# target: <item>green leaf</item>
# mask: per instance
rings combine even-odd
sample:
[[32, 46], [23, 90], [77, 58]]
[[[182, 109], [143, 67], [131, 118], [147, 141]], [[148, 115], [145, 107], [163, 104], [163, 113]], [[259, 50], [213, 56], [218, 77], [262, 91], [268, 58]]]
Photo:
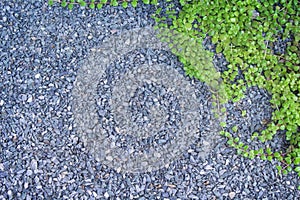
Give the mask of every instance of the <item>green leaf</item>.
[[74, 5], [75, 4], [71, 3], [69, 4], [68, 5], [68, 9], [71, 10], [73, 9]]
[[239, 142], [238, 144], [238, 148], [243, 148], [244, 144], [243, 142]]
[[233, 139], [229, 139], [227, 142], [228, 145], [232, 146], [234, 142]]
[[134, 8], [137, 7], [137, 0], [133, 0], [131, 3], [131, 4]]
[[265, 136], [261, 135], [262, 136], [258, 136], [259, 139], [263, 144], [266, 140]]
[[247, 113], [247, 111], [245, 110], [242, 111], [242, 116], [245, 117]]
[[291, 164], [292, 162], [290, 157], [285, 157], [284, 160], [285, 160], [287, 164]]
[[153, 5], [158, 5], [158, 0], [152, 0], [151, 3]]
[[230, 133], [229, 132], [225, 132], [225, 137], [230, 138], [232, 137]]
[[187, 30], [191, 30], [192, 28], [192, 24], [191, 23], [187, 23], [186, 22], [185, 27]]
[[235, 23], [237, 21], [236, 18], [232, 18], [229, 20], [233, 23]]
[[85, 7], [86, 6], [86, 2], [84, 0], [80, 0], [80, 3], [79, 3], [81, 7]]
[[254, 140], [257, 136], [258, 138], [258, 133], [256, 132], [255, 131], [252, 135], [251, 139]]
[[299, 165], [300, 163], [300, 157], [296, 157], [294, 161], [295, 166], [296, 165]]
[[62, 8], [63, 7], [66, 7], [67, 5], [67, 4], [66, 0], [63, 0], [61, 3]]
[[118, 6], [118, 1], [116, 0], [112, 0], [111, 3], [112, 6]]
[[225, 136], [225, 131], [221, 130], [223, 131], [220, 131], [220, 135], [223, 136]]
[[125, 0], [122, 4], [123, 9], [124, 8], [127, 8], [128, 6], [128, 4]]
[[237, 136], [234, 140], [235, 143], [238, 143], [239, 142], [239, 138]]
[[279, 173], [280, 171], [281, 173], [282, 167], [280, 165], [277, 165], [276, 167]]
[[227, 126], [226, 123], [227, 122], [220, 122], [220, 126], [224, 128], [225, 127]]
[[225, 113], [226, 112], [226, 108], [224, 106], [221, 110], [222, 113]]
[[274, 160], [273, 159], [273, 157], [271, 156], [267, 156], [267, 160], [270, 161]]
[[88, 6], [92, 9], [96, 8], [95, 7], [95, 4], [93, 3], [92, 3]]
[[275, 152], [274, 155], [275, 158], [279, 158], [281, 155], [277, 152]]
[[97, 6], [98, 9], [100, 9], [104, 6], [103, 5], [102, 3], [98, 3]]
[[242, 150], [240, 149], [238, 149], [237, 152], [238, 155], [241, 155], [242, 154]]
[[54, 2], [53, 0], [48, 0], [48, 5], [51, 6], [55, 3]]
[[222, 48], [220, 44], [218, 45], [217, 45], [216, 49], [216, 53], [218, 53], [222, 52], [223, 49]]
[[237, 132], [238, 128], [239, 127], [236, 126], [232, 127], [232, 131]]
[[252, 159], [256, 156], [255, 155], [254, 150], [250, 150], [249, 153], [249, 158]]
[[265, 155], [263, 154], [261, 156], [260, 154], [260, 158], [263, 160], [266, 160], [267, 159]]
[[217, 34], [215, 34], [212, 38], [212, 41], [215, 45], [218, 41], [218, 39], [219, 39]]
[[271, 148], [267, 148], [266, 151], [267, 154], [270, 155], [272, 154]]

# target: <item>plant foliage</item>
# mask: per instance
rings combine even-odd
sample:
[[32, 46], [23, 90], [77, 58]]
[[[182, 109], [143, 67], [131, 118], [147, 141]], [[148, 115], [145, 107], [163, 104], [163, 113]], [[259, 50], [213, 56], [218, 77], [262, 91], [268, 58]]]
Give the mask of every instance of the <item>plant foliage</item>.
[[[171, 3], [162, 15], [162, 9], [158, 7], [154, 18], [160, 31], [160, 37], [164, 42], [168, 42], [171, 49], [179, 58], [182, 63], [187, 74], [207, 83], [222, 101], [218, 103], [225, 103], [228, 98], [234, 102], [238, 102], [242, 98], [247, 87], [255, 86], [266, 89], [272, 96], [271, 102], [274, 109], [271, 121], [267, 124], [267, 128], [259, 133], [255, 132], [251, 138], [263, 142], [273, 139], [274, 135], [280, 130], [284, 131], [290, 147], [284, 152], [274, 152], [268, 147], [257, 149], [253, 149], [250, 144], [245, 144], [238, 138], [224, 129], [219, 133], [227, 138], [228, 145], [237, 149], [237, 153], [252, 159], [256, 157], [271, 161], [275, 159], [282, 163], [276, 168], [285, 174], [293, 170], [300, 176], [300, 90], [300, 47], [299, 43], [300, 39], [299, 17], [300, 11], [300, 4], [298, 0], [266, 0], [262, 1], [252, 0], [235, 0], [231, 1], [221, 0], [217, 1], [203, 0], [178, 0], [182, 8], [179, 12], [176, 12], [175, 6]], [[88, 6], [92, 9], [100, 8], [104, 5], [121, 5], [125, 8], [130, 4], [135, 8], [139, 2], [157, 5], [159, 0], [92, 0], [88, 1], [80, 0], [49, 0], [49, 6], [58, 1], [62, 7], [73, 9], [73, 5]], [[224, 55], [229, 64], [226, 71], [219, 73], [208, 63], [212, 55], [201, 48], [202, 40], [208, 36], [216, 46], [215, 53]], [[286, 40], [287, 47], [284, 53], [277, 53], [273, 48], [279, 39]], [[230, 128], [234, 132], [239, 132], [238, 126]], [[227, 123], [221, 122], [221, 126], [225, 128]], [[242, 111], [242, 116], [247, 115], [246, 111]], [[221, 110], [226, 113], [226, 109]]]
[[[216, 46], [216, 54], [222, 53], [230, 64], [228, 66], [228, 70], [221, 74], [227, 97], [234, 102], [238, 101], [242, 98], [247, 87], [256, 86], [263, 88], [270, 92], [272, 95], [271, 103], [275, 110], [272, 115], [272, 121], [267, 124], [267, 128], [259, 133], [254, 133], [252, 137], [254, 139], [258, 138], [262, 143], [272, 139], [275, 134], [280, 130], [285, 131], [286, 138], [290, 146], [286, 152], [272, 152], [270, 148], [262, 149], [252, 149], [228, 132], [223, 130], [220, 134], [228, 138], [228, 144], [237, 149], [237, 153], [249, 158], [259, 157], [263, 160], [272, 160], [274, 158], [281, 162], [283, 166], [278, 166], [279, 171], [286, 173], [294, 169], [300, 177], [300, 106], [299, 102], [300, 80], [299, 66], [300, 62], [300, 48], [299, 44], [300, 36], [299, 22], [300, 6], [298, 1], [278, 1], [274, 0], [260, 1], [253, 0], [241, 1], [237, 0], [233, 1], [214, 1], [204, 0], [200, 1], [186, 0], [180, 1], [182, 8], [178, 15], [170, 14], [168, 17], [172, 19], [172, 23], [168, 28], [173, 29], [199, 41], [203, 40], [206, 37], [210, 37], [212, 41]], [[191, 62], [185, 65], [186, 73], [203, 81], [203, 77], [199, 77], [199, 67]], [[278, 39], [287, 40], [287, 48], [285, 54], [279, 54], [273, 50]], [[159, 27], [165, 28], [166, 20], [157, 13], [155, 17]], [[237, 132], [239, 127], [233, 127], [232, 131]], [[222, 122], [221, 126], [226, 127], [226, 123]], [[206, 83], [212, 80], [204, 78]], [[244, 76], [237, 76], [240, 72]], [[247, 115], [243, 111], [241, 115]]]
[[[90, 7], [88, 8], [93, 9], [97, 8], [100, 9], [104, 6], [106, 5], [117, 6], [121, 5], [123, 8], [127, 8], [130, 3], [132, 7], [137, 7], [139, 0], [48, 0], [48, 5], [52, 6], [54, 3], [58, 3], [61, 4], [62, 7], [68, 7], [71, 11], [74, 7], [74, 5], [76, 5], [82, 7]], [[149, 4], [156, 5], [158, 4], [158, 0], [143, 0], [141, 1], [145, 4]]]

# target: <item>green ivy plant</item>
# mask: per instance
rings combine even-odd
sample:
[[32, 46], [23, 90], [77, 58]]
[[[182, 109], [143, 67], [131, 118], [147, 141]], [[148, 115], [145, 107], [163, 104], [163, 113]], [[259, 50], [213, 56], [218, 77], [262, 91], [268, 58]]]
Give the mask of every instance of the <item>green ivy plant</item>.
[[[157, 23], [156, 27], [160, 32], [161, 40], [168, 43], [173, 53], [177, 55], [184, 66], [186, 74], [205, 82], [211, 87], [215, 99], [219, 99], [215, 106], [226, 103], [226, 101], [239, 102], [244, 96], [244, 92], [248, 87], [255, 86], [265, 89], [272, 95], [271, 103], [274, 109], [271, 121], [267, 125], [266, 129], [252, 134], [252, 140], [257, 140], [263, 143], [274, 138], [272, 137], [280, 131], [285, 131], [286, 140], [290, 143], [288, 148], [279, 152], [274, 152], [270, 147], [255, 149], [241, 140], [236, 133], [242, 134], [235, 125], [229, 132], [225, 121], [219, 123], [224, 129], [219, 133], [228, 139], [227, 144], [236, 149], [237, 153], [251, 159], [258, 157], [263, 160], [278, 160], [281, 164], [276, 166], [279, 172], [286, 174], [293, 170], [300, 176], [300, 89], [300, 30], [299, 26], [300, 4], [298, 0], [267, 0], [263, 1], [251, 0], [235, 0], [231, 1], [221, 0], [217, 1], [203, 0], [178, 0], [182, 8], [178, 13], [173, 3], [169, 5], [162, 16], [162, 9], [158, 6], [154, 18]], [[135, 8], [139, 0], [92, 0], [88, 1], [80, 0], [49, 0], [49, 6], [58, 1], [63, 7], [72, 9], [74, 5], [87, 6], [92, 9], [101, 8], [105, 5], [121, 5], [125, 8], [130, 4]], [[208, 36], [216, 46], [215, 50], [217, 54], [223, 54], [229, 63], [226, 71], [219, 73], [200, 58], [203, 54], [208, 61], [212, 55], [201, 48], [202, 40]], [[279, 37], [283, 40], [288, 39], [286, 51], [283, 55], [274, 52], [273, 48]], [[157, 5], [159, 0], [142, 0], [143, 3]], [[247, 116], [246, 111], [241, 110], [242, 116]], [[222, 107], [221, 112], [226, 114], [226, 109]], [[190, 46], [183, 42], [189, 40]], [[167, 21], [172, 20], [171, 26]]]
[[[269, 148], [251, 149], [251, 147], [242, 142], [239, 137], [233, 137], [234, 133], [239, 131], [237, 126], [232, 128], [232, 133], [225, 131], [226, 123], [221, 121], [221, 126], [225, 128], [220, 134], [228, 138], [228, 145], [237, 149], [237, 153], [249, 158], [259, 157], [263, 160], [271, 160], [276, 159], [282, 163], [282, 165], [277, 165], [277, 169], [285, 174], [293, 169], [300, 177], [300, 105], [299, 100], [300, 82], [299, 63], [300, 49], [299, 45], [300, 35], [299, 22], [300, 6], [298, 1], [281, 1], [269, 0], [260, 2], [256, 0], [238, 1], [213, 1], [205, 0], [199, 1], [189, 0], [181, 1], [182, 9], [178, 15], [170, 14], [169, 18], [173, 20], [172, 25], [167, 27], [173, 29], [199, 41], [203, 40], [206, 37], [210, 37], [212, 42], [216, 45], [216, 54], [222, 53], [230, 64], [228, 66], [228, 70], [221, 74], [227, 97], [234, 102], [238, 102], [244, 95], [244, 91], [251, 86], [257, 86], [265, 89], [272, 94], [271, 104], [275, 110], [272, 115], [272, 120], [267, 124], [267, 128], [259, 133], [253, 133], [252, 138], [253, 140], [257, 139], [262, 142], [272, 140], [273, 136], [280, 130], [285, 131], [286, 139], [290, 145], [286, 152], [274, 152]], [[276, 55], [272, 50], [277, 38], [285, 39], [291, 37], [291, 42], [288, 42], [288, 47], [285, 54]], [[186, 73], [199, 79], [204, 80], [199, 75], [199, 67], [191, 62], [185, 65]], [[166, 22], [165, 18], [160, 17], [160, 13], [156, 13], [155, 18], [160, 28], [166, 28]], [[243, 74], [242, 78], [238, 76], [239, 72]], [[204, 78], [206, 83], [212, 80]], [[246, 115], [245, 111], [241, 114]]]
[[[70, 10], [74, 8], [75, 5], [79, 5], [81, 7], [87, 7], [87, 5], [90, 9], [94, 9], [96, 8], [100, 9], [105, 5], [117, 6], [121, 5], [123, 8], [127, 8], [131, 3], [132, 7], [137, 7], [139, 1], [137, 0], [88, 0], [90, 1], [84, 0], [48, 0], [48, 3], [51, 7], [54, 3], [58, 3], [63, 7], [68, 7]], [[158, 0], [143, 0], [141, 1], [145, 4], [151, 4], [156, 5], [158, 4]]]

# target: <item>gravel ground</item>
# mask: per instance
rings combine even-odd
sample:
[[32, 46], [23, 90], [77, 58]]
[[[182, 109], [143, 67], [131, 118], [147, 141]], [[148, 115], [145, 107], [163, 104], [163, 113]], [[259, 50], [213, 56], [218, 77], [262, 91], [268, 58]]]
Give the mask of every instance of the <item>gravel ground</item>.
[[[98, 48], [109, 36], [120, 36], [128, 30], [149, 26], [154, 24], [150, 16], [154, 11], [153, 7], [140, 4], [137, 9], [129, 9], [107, 7], [101, 10], [76, 9], [69, 11], [58, 6], [50, 7], [43, 1], [5, 1], [0, 1], [0, 113], [0, 199], [299, 199], [300, 193], [296, 188], [300, 183], [296, 174], [292, 173], [286, 176], [278, 175], [273, 163], [256, 159], [250, 160], [237, 156], [235, 150], [226, 146], [226, 139], [218, 138], [212, 151], [203, 158], [201, 147], [204, 143], [202, 135], [210, 130], [202, 129], [200, 120], [199, 133], [193, 142], [181, 154], [158, 169], [148, 170], [143, 169], [137, 173], [123, 172], [96, 158], [84, 141], [76, 120], [73, 91], [79, 73], [90, 54], [92, 49]], [[103, 130], [111, 129], [109, 134], [115, 136], [118, 145], [126, 150], [127, 146], [132, 146], [136, 149], [144, 150], [152, 146], [167, 145], [175, 137], [184, 113], [176, 104], [183, 97], [166, 89], [161, 83], [149, 82], [135, 88], [130, 96], [127, 115], [136, 125], [136, 130], [145, 130], [146, 125], [153, 129], [158, 128], [150, 124], [155, 120], [160, 123], [159, 117], [166, 118], [163, 126], [167, 126], [165, 132], [157, 135], [146, 131], [139, 134], [142, 139], [138, 140], [132, 135], [124, 136], [117, 131], [115, 122], [101, 123]], [[107, 70], [104, 77], [97, 84], [99, 98], [97, 102], [99, 121], [105, 117], [109, 119], [115, 114], [107, 112], [113, 105], [102, 103], [114, 98], [108, 95], [118, 94], [113, 88], [125, 78], [116, 74], [121, 72], [129, 76], [128, 67], [121, 66], [135, 66], [127, 62], [153, 64], [179, 62], [167, 51], [141, 48], [111, 62], [111, 70]], [[272, 108], [269, 103], [270, 95], [264, 91], [254, 87], [248, 89], [245, 98], [237, 103], [227, 105], [227, 123], [231, 126], [237, 125], [240, 130], [236, 133], [245, 141], [249, 141], [249, 134], [265, 127], [264, 122], [270, 120]], [[209, 98], [210, 94], [205, 84], [183, 77], [195, 86], [195, 93], [198, 100], [203, 103], [203, 111], [209, 119], [210, 113], [204, 111], [210, 108]], [[286, 144], [282, 140], [283, 134], [279, 134], [273, 142], [267, 144], [274, 148], [285, 148]], [[222, 56], [216, 56], [214, 62], [218, 69], [226, 68], [226, 62]], [[104, 82], [112, 79], [106, 91]], [[154, 109], [162, 110], [162, 116], [158, 116]], [[247, 110], [246, 116], [241, 116], [241, 110]], [[179, 65], [172, 70], [181, 71]], [[213, 46], [207, 42], [207, 48]], [[174, 83], [174, 88], [181, 86]], [[202, 124], [207, 118], [204, 116]], [[149, 51], [152, 56], [148, 57]]]

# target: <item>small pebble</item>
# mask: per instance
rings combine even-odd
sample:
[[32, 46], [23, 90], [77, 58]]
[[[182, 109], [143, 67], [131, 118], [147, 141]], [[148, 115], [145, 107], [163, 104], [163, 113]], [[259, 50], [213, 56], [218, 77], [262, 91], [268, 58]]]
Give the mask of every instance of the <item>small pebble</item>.
[[230, 199], [234, 199], [235, 195], [235, 192], [231, 192], [227, 195], [229, 195]]

